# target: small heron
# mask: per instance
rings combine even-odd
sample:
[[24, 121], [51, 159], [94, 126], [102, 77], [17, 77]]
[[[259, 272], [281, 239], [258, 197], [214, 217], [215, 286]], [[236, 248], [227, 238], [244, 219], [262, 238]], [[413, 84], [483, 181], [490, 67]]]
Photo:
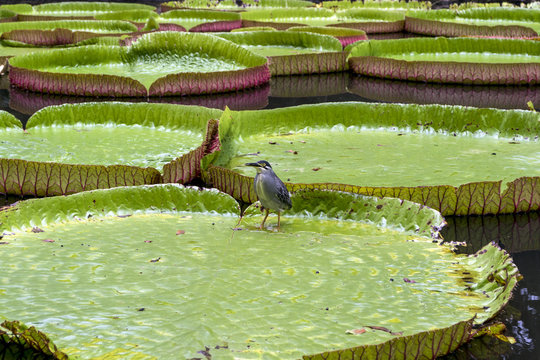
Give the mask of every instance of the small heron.
[[259, 228], [262, 230], [265, 222], [269, 214], [269, 210], [277, 211], [278, 217], [278, 232], [280, 227], [280, 213], [291, 208], [292, 204], [289, 193], [285, 185], [274, 172], [270, 164], [266, 160], [262, 160], [255, 163], [246, 163], [245, 166], [252, 166], [256, 168], [257, 173], [254, 180], [254, 186], [257, 197], [266, 212], [265, 216]]

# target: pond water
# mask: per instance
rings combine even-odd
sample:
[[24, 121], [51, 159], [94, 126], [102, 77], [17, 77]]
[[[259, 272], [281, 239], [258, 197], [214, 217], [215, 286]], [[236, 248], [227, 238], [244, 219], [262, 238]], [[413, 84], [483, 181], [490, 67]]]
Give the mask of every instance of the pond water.
[[[512, 109], [527, 109], [527, 102], [531, 101], [536, 109], [540, 109], [540, 87], [461, 86], [398, 82], [359, 77], [346, 74], [332, 74], [328, 75], [273, 78], [270, 85], [238, 93], [195, 97], [176, 97], [148, 100], [152, 102], [160, 101], [183, 104], [222, 108], [227, 105], [234, 109], [252, 109], [275, 108], [314, 103], [352, 101], [418, 103], [437, 103]], [[488, 242], [496, 242], [510, 253], [524, 278], [519, 283], [509, 304], [497, 318], [508, 326], [507, 335], [515, 337], [517, 344], [511, 345], [496, 340], [474, 341], [446, 359], [537, 360], [540, 356], [540, 213], [534, 213], [497, 216], [447, 218], [448, 226], [441, 232], [447, 241], [457, 241], [467, 243], [459, 250], [468, 253], [475, 252]], [[30, 115], [44, 106], [66, 103], [96, 101], [96, 98], [80, 98], [35, 94], [9, 88], [6, 82], [7, 77], [0, 77], [0, 109], [9, 111], [25, 123]], [[0, 198], [0, 206], [17, 201], [14, 197]], [[19, 3], [20, 1], [8, 0], [2, 3]], [[130, 101], [148, 101], [145, 99], [126, 99]], [[162, 1], [144, 1], [156, 5]], [[439, 5], [448, 5], [449, 1], [440, 1]], [[43, 3], [30, 0], [25, 3]]]

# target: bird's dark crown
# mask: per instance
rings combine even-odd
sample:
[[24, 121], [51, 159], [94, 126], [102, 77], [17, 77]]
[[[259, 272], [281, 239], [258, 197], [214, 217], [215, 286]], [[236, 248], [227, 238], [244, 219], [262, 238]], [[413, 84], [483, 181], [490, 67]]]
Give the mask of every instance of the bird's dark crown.
[[249, 166], [253, 166], [263, 168], [272, 169], [272, 168], [269, 162], [265, 160], [261, 160], [255, 163], [247, 163], [244, 165]]

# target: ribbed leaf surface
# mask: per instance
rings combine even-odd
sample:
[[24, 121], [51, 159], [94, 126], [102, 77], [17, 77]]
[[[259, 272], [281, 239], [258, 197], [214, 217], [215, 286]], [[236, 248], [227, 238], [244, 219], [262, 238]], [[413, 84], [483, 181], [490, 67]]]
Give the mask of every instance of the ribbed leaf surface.
[[[184, 95], [222, 92], [239, 90], [260, 85], [268, 82], [270, 76], [266, 59], [234, 44], [209, 35], [172, 32], [158, 32], [142, 36], [131, 47], [109, 46], [93, 46], [54, 50], [40, 55], [31, 54], [14, 58], [10, 62], [10, 83], [22, 88], [42, 92], [90, 96], [145, 96]], [[161, 67], [149, 66], [149, 62], [156, 63], [164, 63]], [[229, 71], [223, 71], [222, 66], [228, 66]]]
[[[443, 223], [441, 215], [428, 207], [396, 199], [378, 199], [337, 192], [308, 191], [293, 195], [293, 208], [282, 218], [282, 232], [258, 231], [257, 226], [261, 216], [254, 205], [248, 209], [238, 225], [239, 205], [230, 197], [218, 192], [169, 185], [128, 187], [88, 192], [69, 196], [24, 201], [0, 213], [0, 222], [4, 237], [0, 252], [10, 252], [0, 269], [11, 281], [3, 285], [2, 316], [23, 321], [40, 322], [40, 330], [46, 332], [66, 354], [87, 357], [119, 355], [144, 359], [180, 354], [182, 358], [193, 358], [204, 352], [218, 358], [245, 358], [260, 357], [334, 359], [353, 356], [359, 359], [431, 359], [449, 352], [470, 339], [472, 323], [479, 325], [497, 313], [506, 303], [520, 275], [508, 255], [495, 245], [488, 245], [472, 256], [457, 255], [447, 246], [434, 242]], [[44, 335], [38, 333], [37, 353], [62, 355]], [[181, 342], [175, 341], [178, 329], [190, 328]], [[92, 340], [107, 335], [107, 341], [89, 344]], [[27, 330], [21, 323], [9, 322], [6, 327], [16, 324], [22, 332]], [[48, 293], [43, 293], [43, 284], [47, 284]], [[133, 253], [126, 259], [127, 248]], [[156, 272], [162, 280], [155, 282]]]
[[[540, 55], [540, 42], [517, 40], [495, 39], [453, 38], [415, 38], [411, 39], [371, 41], [359, 43], [352, 48], [349, 60], [349, 64], [354, 73], [385, 78], [443, 83], [488, 84], [510, 85], [515, 84], [528, 84], [532, 85], [540, 83], [540, 60], [536, 60]], [[401, 59], [402, 54], [412, 54], [411, 58]], [[459, 59], [450, 56], [459, 53]]]
[[[355, 145], [343, 139], [352, 132], [361, 134], [362, 130], [346, 131], [337, 129], [392, 129], [407, 137], [407, 131], [433, 131], [451, 134], [483, 132], [488, 136], [496, 135], [503, 138], [522, 137], [534, 147], [539, 130], [538, 114], [518, 111], [501, 111], [490, 109], [469, 109], [461, 107], [384, 105], [350, 103], [346, 104], [321, 105], [255, 112], [224, 112], [220, 124], [220, 138], [222, 149], [217, 158], [205, 162], [203, 176], [208, 183], [242, 201], [254, 202], [256, 198], [253, 188], [253, 177], [237, 173], [241, 164], [265, 157], [270, 161], [279, 161], [279, 167], [291, 178], [314, 179], [309, 183], [295, 184], [286, 182], [291, 192], [303, 189], [329, 189], [383, 197], [396, 197], [414, 201], [437, 209], [445, 215], [461, 215], [510, 213], [536, 210], [540, 208], [540, 175], [531, 167], [530, 176], [516, 175], [512, 178], [507, 171], [498, 175], [510, 180], [463, 182], [452, 185], [444, 185], [445, 181], [451, 183], [453, 177], [449, 176], [439, 184], [422, 183], [417, 186], [380, 186], [358, 183], [351, 185], [321, 182], [325, 165], [330, 168], [350, 151], [344, 148], [336, 158], [328, 158], [323, 154], [342, 148], [339, 144], [350, 143], [350, 147], [356, 149]], [[310, 133], [317, 134], [323, 127], [335, 129], [328, 136], [337, 138], [317, 145], [311, 150], [301, 150], [308, 143], [318, 140], [308, 137]], [[242, 138], [242, 144], [249, 144], [252, 136], [259, 138], [249, 150], [239, 150], [237, 139]], [[380, 166], [385, 164], [385, 158], [378, 145], [372, 156]], [[347, 169], [329, 171], [328, 182], [343, 176]], [[409, 169], [407, 173], [420, 170], [422, 162], [413, 161], [415, 170]], [[311, 159], [316, 159], [319, 167], [311, 169]], [[406, 174], [394, 176], [404, 182]], [[398, 140], [390, 140], [379, 146], [383, 147]], [[429, 173], [437, 172], [436, 168], [427, 167]], [[235, 167], [235, 171], [223, 168], [224, 165]], [[351, 170], [355, 177], [363, 172]], [[376, 176], [377, 170], [373, 167], [371, 176]], [[399, 166], [404, 167], [408, 160], [404, 160]], [[482, 172], [478, 178], [486, 177], [486, 173]], [[363, 145], [367, 152], [368, 142]], [[510, 141], [509, 146], [518, 145]], [[423, 179], [429, 175], [418, 175]], [[486, 155], [497, 156], [496, 152]], [[456, 176], [464, 172], [455, 172]], [[261, 155], [255, 153], [258, 149]]]

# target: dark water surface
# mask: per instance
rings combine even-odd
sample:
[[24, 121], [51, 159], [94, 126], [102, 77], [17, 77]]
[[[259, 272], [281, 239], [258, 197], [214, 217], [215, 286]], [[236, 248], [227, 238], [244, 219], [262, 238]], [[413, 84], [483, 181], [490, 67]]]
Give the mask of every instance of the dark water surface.
[[[527, 102], [531, 100], [536, 109], [540, 109], [540, 86], [470, 86], [411, 83], [354, 76], [346, 73], [311, 76], [278, 77], [272, 79], [271, 84], [260, 88], [227, 94], [192, 97], [179, 97], [148, 99], [119, 99], [115, 100], [139, 102], [143, 101], [172, 103], [220, 108], [227, 106], [234, 110], [276, 108], [315, 103], [354, 101], [429, 104], [433, 103], [507, 109], [528, 109]], [[495, 242], [511, 254], [523, 277], [515, 291], [513, 298], [497, 318], [508, 326], [506, 336], [512, 336], [518, 341], [513, 346], [490, 337], [475, 340], [445, 359], [481, 359], [536, 360], [540, 358], [540, 213], [536, 213], [496, 216], [453, 217], [447, 219], [448, 225], [442, 232], [445, 240], [466, 243], [458, 249], [466, 253], [473, 253], [489, 242]], [[30, 115], [45, 106], [80, 102], [113, 100], [41, 94], [10, 88], [7, 76], [1, 76], [0, 81], [0, 109], [12, 113], [25, 124]], [[12, 196], [7, 199], [0, 197], [0, 207], [18, 200]], [[157, 6], [161, 1], [143, 1]], [[0, 3], [22, 3], [18, 1], [5, 0]], [[33, 5], [44, 1], [24, 1]], [[439, 1], [439, 5], [447, 5], [451, 2]]]

